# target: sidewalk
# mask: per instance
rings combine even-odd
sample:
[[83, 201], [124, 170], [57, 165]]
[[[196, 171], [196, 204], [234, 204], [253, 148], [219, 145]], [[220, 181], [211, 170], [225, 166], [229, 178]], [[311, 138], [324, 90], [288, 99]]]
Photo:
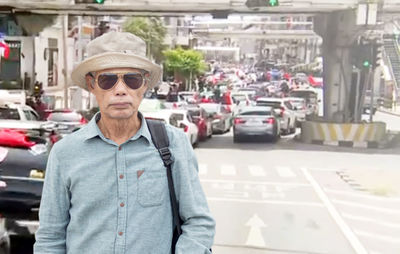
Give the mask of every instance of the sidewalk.
[[398, 116], [400, 117], [400, 107], [397, 107], [396, 110], [385, 108], [382, 107], [378, 109], [378, 111], [389, 114], [393, 115]]

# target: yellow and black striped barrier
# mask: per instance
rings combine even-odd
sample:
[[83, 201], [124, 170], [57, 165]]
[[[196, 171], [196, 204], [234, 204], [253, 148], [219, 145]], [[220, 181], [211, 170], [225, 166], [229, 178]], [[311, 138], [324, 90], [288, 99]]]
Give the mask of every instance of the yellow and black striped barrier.
[[306, 121], [302, 123], [301, 132], [301, 140], [306, 143], [322, 144], [352, 147], [377, 147], [385, 140], [386, 134], [386, 124], [382, 122], [366, 123], [355, 124], [349, 123], [340, 124], [338, 123], [330, 123]]

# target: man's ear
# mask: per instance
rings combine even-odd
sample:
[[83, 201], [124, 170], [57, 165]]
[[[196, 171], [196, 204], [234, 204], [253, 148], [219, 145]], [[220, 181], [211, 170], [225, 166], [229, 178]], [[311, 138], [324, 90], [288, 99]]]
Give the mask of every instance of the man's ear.
[[86, 75], [85, 77], [86, 85], [88, 88], [89, 92], [93, 92], [91, 91], [94, 90], [94, 82], [95, 82], [94, 78], [89, 75]]

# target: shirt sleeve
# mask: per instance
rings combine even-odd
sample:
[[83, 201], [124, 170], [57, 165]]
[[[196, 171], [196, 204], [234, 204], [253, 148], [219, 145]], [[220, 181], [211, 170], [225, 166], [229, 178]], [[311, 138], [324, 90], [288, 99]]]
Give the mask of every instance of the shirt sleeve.
[[59, 162], [56, 156], [56, 144], [51, 151], [47, 162], [46, 173], [42, 194], [42, 196], [39, 213], [39, 219], [40, 223], [39, 228], [35, 235], [36, 241], [34, 245], [34, 254], [62, 254], [66, 253], [66, 229], [69, 222], [70, 193], [64, 181]]
[[215, 232], [215, 222], [210, 213], [205, 195], [202, 188], [198, 175], [198, 162], [192, 147], [185, 135], [183, 135], [178, 138], [185, 141], [184, 151], [185, 150], [184, 162], [181, 167], [173, 169], [177, 175], [176, 179], [180, 183], [175, 186], [179, 186], [177, 196], [179, 200], [179, 208], [180, 216], [183, 221], [182, 230], [182, 234], [177, 243], [175, 253], [178, 254], [206, 254], [211, 253], [210, 250], [213, 243]]

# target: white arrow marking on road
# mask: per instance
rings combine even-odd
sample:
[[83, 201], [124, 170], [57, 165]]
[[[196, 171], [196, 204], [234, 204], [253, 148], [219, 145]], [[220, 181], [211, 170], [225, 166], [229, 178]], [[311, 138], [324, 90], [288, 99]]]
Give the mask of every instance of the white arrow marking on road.
[[199, 175], [206, 175], [208, 171], [208, 167], [207, 164], [199, 164]]
[[250, 227], [250, 231], [246, 242], [246, 245], [253, 246], [261, 247], [265, 247], [265, 243], [264, 239], [262, 235], [261, 228], [265, 228], [266, 227], [265, 223], [261, 220], [257, 214], [254, 214], [252, 218], [245, 225]]
[[254, 176], [260, 177], [262, 176], [266, 176], [266, 173], [263, 167], [256, 165], [249, 165], [248, 168], [250, 172], [251, 175]]
[[287, 178], [292, 177], [296, 177], [296, 174], [290, 169], [292, 168], [286, 167], [276, 167], [276, 171], [277, 170], [280, 177]]
[[232, 176], [236, 175], [236, 170], [234, 166], [235, 165], [221, 165], [221, 175], [228, 175]]

